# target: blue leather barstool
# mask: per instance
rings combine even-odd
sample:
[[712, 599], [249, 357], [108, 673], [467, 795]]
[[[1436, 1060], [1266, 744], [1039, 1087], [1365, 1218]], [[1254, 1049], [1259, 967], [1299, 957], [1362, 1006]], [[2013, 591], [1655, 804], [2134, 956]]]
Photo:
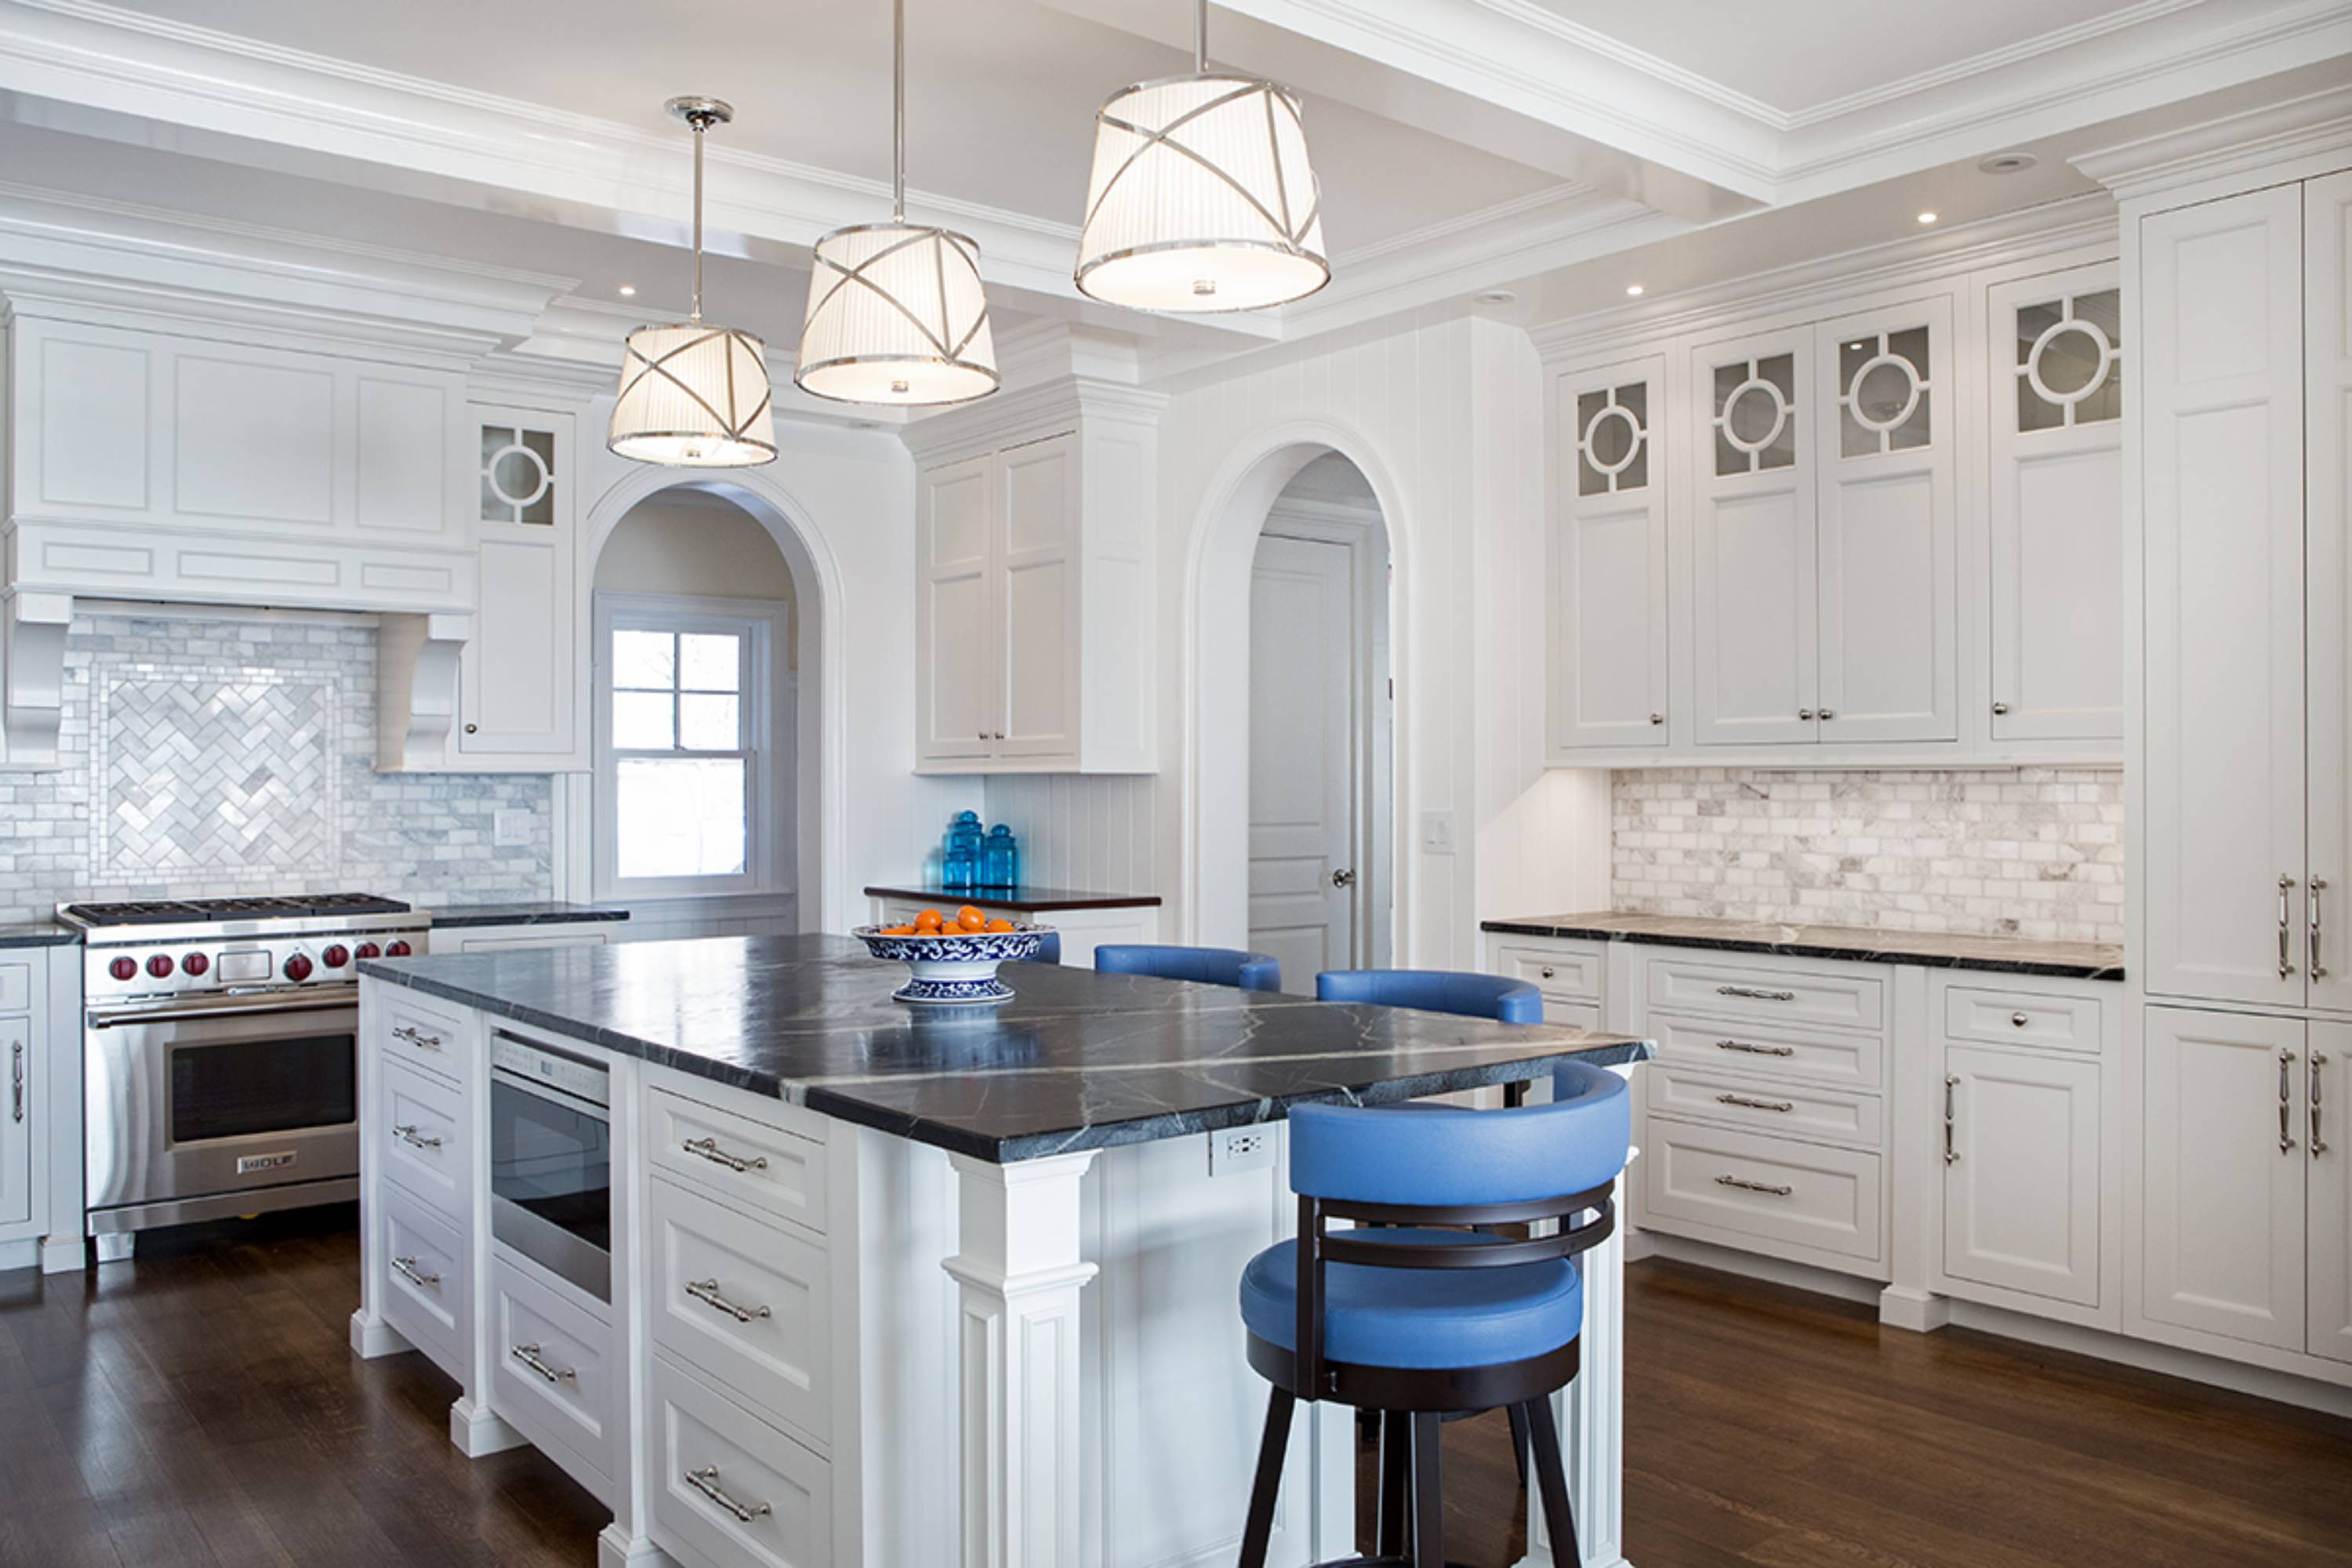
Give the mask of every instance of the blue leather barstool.
[[1039, 945], [1029, 959], [1021, 962], [1057, 964], [1061, 963], [1061, 939], [1058, 931], [1047, 931], [1042, 938]]
[[1544, 1022], [1542, 994], [1531, 984], [1485, 973], [1426, 970], [1351, 970], [1323, 972], [1316, 977], [1318, 1000], [1417, 1009], [1492, 1019], [1507, 1023], [1535, 1024]]
[[[1246, 1267], [1239, 1290], [1250, 1364], [1273, 1385], [1240, 1556], [1241, 1568], [1264, 1568], [1296, 1402], [1332, 1399], [1381, 1414], [1381, 1471], [1375, 1559], [1444, 1568], [1440, 1427], [1446, 1415], [1508, 1409], [1517, 1440], [1531, 1445], [1534, 1479], [1562, 1562], [1580, 1562], [1550, 1397], [1578, 1373], [1584, 1291], [1575, 1257], [1605, 1240], [1615, 1226], [1612, 1186], [1629, 1157], [1631, 1097], [1625, 1080], [1602, 1069], [1567, 1063], [1556, 1074], [1558, 1098], [1550, 1104], [1497, 1110], [1299, 1106], [1290, 1112], [1290, 1181], [1298, 1197], [1298, 1239], [1265, 1249]], [[1527, 1240], [1456, 1227], [1515, 1225], [1559, 1219], [1556, 1234]], [[1380, 1228], [1328, 1233], [1332, 1218]]]
[[1273, 957], [1244, 950], [1160, 944], [1105, 944], [1095, 949], [1095, 966], [1097, 972], [1144, 974], [1160, 978], [1229, 986], [1249, 991], [1279, 992], [1282, 984], [1279, 962]]

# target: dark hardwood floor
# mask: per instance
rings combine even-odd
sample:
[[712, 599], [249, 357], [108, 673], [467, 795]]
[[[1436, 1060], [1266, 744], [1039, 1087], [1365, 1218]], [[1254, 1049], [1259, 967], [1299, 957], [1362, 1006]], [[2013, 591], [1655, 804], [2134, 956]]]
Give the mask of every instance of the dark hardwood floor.
[[[1926, 1337], [1880, 1330], [1867, 1310], [1655, 1261], [1630, 1271], [1626, 1552], [1638, 1568], [2352, 1568], [2352, 1423], [1956, 1330]], [[468, 1463], [447, 1444], [446, 1416], [455, 1386], [414, 1354], [361, 1363], [348, 1353], [345, 1323], [355, 1297], [356, 1242], [351, 1211], [326, 1210], [210, 1226], [144, 1241], [137, 1261], [76, 1277], [0, 1272], [0, 1563], [9, 1568], [243, 1568], [249, 1564], [587, 1565], [604, 1515], [594, 1501], [528, 1448]], [[1447, 1429], [1449, 1554], [1470, 1568], [1507, 1568], [1524, 1548], [1506, 1429], [1491, 1416]]]

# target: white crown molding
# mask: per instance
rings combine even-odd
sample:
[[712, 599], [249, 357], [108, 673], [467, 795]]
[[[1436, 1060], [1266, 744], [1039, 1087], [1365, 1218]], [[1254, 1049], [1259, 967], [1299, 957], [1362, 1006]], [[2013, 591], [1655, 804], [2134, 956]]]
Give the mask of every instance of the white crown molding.
[[2322, 164], [2352, 152], [2352, 86], [2346, 86], [2084, 154], [2069, 161], [2074, 167], [2107, 188], [2120, 203], [2181, 190], [2242, 173], [2309, 160]]
[[2118, 243], [2118, 226], [2111, 202], [2095, 194], [2034, 207], [1978, 223], [1727, 279], [1692, 290], [1536, 325], [1528, 333], [1547, 365], [1620, 356], [1677, 337], [1773, 312], [1832, 306], [1859, 294]]
[[918, 462], [935, 465], [981, 455], [1023, 440], [1045, 437], [1075, 427], [1082, 420], [1100, 419], [1154, 425], [1170, 400], [1164, 394], [1085, 377], [1070, 376], [1027, 389], [1003, 392], [972, 404], [936, 413], [909, 423], [898, 431], [901, 441]]

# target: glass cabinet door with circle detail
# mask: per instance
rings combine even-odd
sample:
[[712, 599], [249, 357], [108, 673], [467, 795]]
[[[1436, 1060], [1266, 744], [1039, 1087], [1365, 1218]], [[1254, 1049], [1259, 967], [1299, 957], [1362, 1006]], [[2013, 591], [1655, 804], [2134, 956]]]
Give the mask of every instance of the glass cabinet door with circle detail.
[[1657, 447], [1656, 416], [1664, 386], [1664, 359], [1652, 358], [1559, 376], [1554, 384], [1556, 504], [1549, 528], [1549, 742], [1555, 752], [1593, 747], [1663, 747], [1668, 741], [1667, 532], [1665, 469]]
[[1985, 314], [1990, 331], [1987, 515], [1990, 594], [1983, 731], [1998, 742], [2078, 742], [2087, 761], [2114, 753], [2122, 731], [2124, 629], [2122, 620], [2122, 441], [2126, 360], [2117, 268], [2102, 264], [1991, 286]]

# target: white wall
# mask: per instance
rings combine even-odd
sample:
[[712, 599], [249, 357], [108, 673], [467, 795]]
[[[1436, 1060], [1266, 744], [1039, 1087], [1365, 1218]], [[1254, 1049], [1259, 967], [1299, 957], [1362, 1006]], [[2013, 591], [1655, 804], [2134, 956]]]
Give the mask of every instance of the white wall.
[[667, 491], [633, 509], [607, 539], [594, 564], [596, 587], [632, 592], [793, 602], [793, 583], [783, 555], [763, 526], [738, 506], [695, 491]]

